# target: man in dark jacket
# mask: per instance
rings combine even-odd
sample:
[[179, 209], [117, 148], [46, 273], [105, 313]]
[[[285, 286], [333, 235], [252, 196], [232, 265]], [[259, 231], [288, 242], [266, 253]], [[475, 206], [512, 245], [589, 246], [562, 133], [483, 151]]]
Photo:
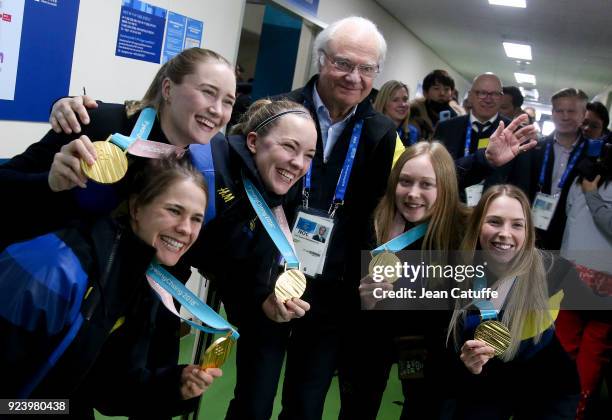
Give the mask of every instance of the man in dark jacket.
[[[442, 142], [447, 148], [449, 152], [454, 159], [467, 156], [487, 147], [490, 138], [502, 121], [506, 127], [511, 121], [500, 115], [499, 111], [503, 94], [501, 81], [495, 74], [481, 74], [475, 78], [469, 93], [469, 100], [472, 105], [472, 109], [468, 115], [461, 116], [439, 123], [434, 134], [434, 139]], [[514, 163], [510, 162], [494, 171], [485, 181], [484, 188], [499, 183], [505, 182], [508, 174], [512, 170]], [[469, 192], [467, 196], [469, 205], [474, 205], [478, 200], [478, 193], [474, 197]]]
[[[588, 152], [588, 143], [582, 135], [581, 126], [585, 116], [588, 97], [582, 90], [574, 88], [565, 88], [554, 94], [551, 99], [552, 107], [552, 119], [555, 126], [555, 131], [540, 141], [537, 147], [516, 159], [515, 169], [509, 177], [508, 181], [517, 185], [528, 185], [527, 193], [535, 207], [545, 210], [544, 202], [555, 203], [554, 212], [543, 216], [550, 221], [547, 229], [537, 229], [538, 247], [551, 250], [560, 250], [566, 219], [565, 207], [569, 190], [578, 175], [577, 169], [580, 165], [580, 161]], [[543, 197], [544, 201], [539, 201], [540, 205], [535, 205], [534, 200], [539, 192], [549, 197]], [[536, 215], [536, 221], [540, 218]]]

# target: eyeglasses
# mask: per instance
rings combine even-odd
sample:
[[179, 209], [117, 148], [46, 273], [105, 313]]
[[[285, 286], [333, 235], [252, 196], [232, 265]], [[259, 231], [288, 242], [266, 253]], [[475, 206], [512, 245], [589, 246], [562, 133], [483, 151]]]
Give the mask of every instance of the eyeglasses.
[[331, 57], [322, 50], [322, 54], [320, 57], [320, 61], [322, 65], [324, 61], [325, 56], [333, 66], [337, 70], [344, 73], [352, 73], [356, 67], [360, 75], [367, 78], [372, 78], [376, 77], [380, 70], [379, 65], [377, 64], [355, 64], [348, 60], [340, 58]]
[[479, 98], [477, 99], [485, 99], [486, 97], [490, 97], [494, 99], [499, 99], [503, 96], [503, 92], [493, 91], [492, 92], [479, 90], [473, 90], [475, 91], [471, 91]]
[[595, 122], [592, 122], [588, 120], [584, 120], [583, 124], [582, 122], [582, 127], [586, 128], [590, 128], [592, 130], [601, 130], [603, 127], [603, 125], [599, 123]]

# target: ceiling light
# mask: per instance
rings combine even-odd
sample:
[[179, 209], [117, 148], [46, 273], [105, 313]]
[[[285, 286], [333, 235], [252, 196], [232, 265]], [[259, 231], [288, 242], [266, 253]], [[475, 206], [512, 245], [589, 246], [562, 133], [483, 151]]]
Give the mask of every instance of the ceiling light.
[[536, 80], [535, 75], [523, 73], [514, 73], [515, 78], [518, 84], [519, 83], [527, 83], [535, 85], [536, 84]]
[[503, 42], [503, 45], [506, 55], [511, 58], [515, 58], [525, 60], [532, 60], [531, 46], [526, 44], [520, 44], [507, 42]]
[[526, 8], [526, 0], [489, 0], [489, 4], [493, 5], [506, 6], [520, 8]]

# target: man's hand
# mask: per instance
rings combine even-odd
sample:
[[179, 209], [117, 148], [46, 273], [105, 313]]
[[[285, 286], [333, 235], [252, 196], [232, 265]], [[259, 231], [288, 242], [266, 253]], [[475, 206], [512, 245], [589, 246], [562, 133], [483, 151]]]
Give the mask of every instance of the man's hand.
[[198, 397], [211, 386], [215, 378], [222, 376], [222, 370], [217, 368], [208, 368], [203, 370], [197, 365], [188, 365], [181, 371], [181, 384], [180, 391], [182, 399], [185, 400]]
[[293, 319], [303, 317], [310, 308], [309, 303], [298, 298], [291, 299], [283, 303], [278, 300], [274, 293], [271, 293], [262, 305], [262, 309], [268, 318], [276, 322], [288, 322]]
[[461, 348], [461, 353], [460, 358], [468, 370], [473, 374], [480, 374], [484, 365], [492, 358], [494, 357], [494, 349], [482, 341], [476, 340], [467, 340]]
[[528, 115], [522, 114], [513, 120], [506, 128], [501, 121], [491, 138], [485, 152], [486, 159], [494, 166], [498, 167], [503, 165], [515, 158], [518, 154], [529, 150], [537, 145], [537, 137], [536, 130], [534, 125], [528, 125], [521, 128], [517, 129], [520, 125], [528, 121]]
[[55, 192], [68, 190], [78, 186], [82, 188], [86, 188], [87, 177], [83, 174], [80, 163], [80, 159], [84, 159], [88, 164], [92, 165], [97, 158], [93, 144], [87, 136], [82, 136], [78, 139], [74, 140], [60, 149], [60, 152], [56, 153], [48, 175], [48, 182], [51, 190]]
[[79, 121], [86, 126], [90, 121], [87, 109], [93, 109], [98, 107], [97, 101], [86, 95], [76, 97], [62, 98], [54, 103], [51, 111], [50, 122], [54, 131], [58, 133], [63, 132], [67, 134], [80, 133], [81, 129]]

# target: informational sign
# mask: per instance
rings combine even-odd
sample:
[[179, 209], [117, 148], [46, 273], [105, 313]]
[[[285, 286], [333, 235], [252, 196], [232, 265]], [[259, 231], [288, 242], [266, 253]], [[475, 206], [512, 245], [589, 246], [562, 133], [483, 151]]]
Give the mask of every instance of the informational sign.
[[19, 57], [19, 50], [21, 38], [23, 15], [25, 0], [15, 0], [13, 1], [4, 1], [0, 10], [0, 99], [13, 101], [14, 97]]
[[79, 6], [80, 0], [0, 0], [0, 119], [31, 121], [48, 121], [50, 106], [58, 98], [68, 95]]
[[203, 22], [194, 19], [188, 18], [187, 23], [187, 28], [185, 38], [185, 42], [184, 49], [196, 47], [200, 47], [201, 43], [203, 28]]
[[185, 49], [201, 46], [201, 42], [203, 29], [203, 22], [198, 20], [194, 19], [169, 11], [168, 13], [162, 61], [164, 63]]
[[183, 46], [185, 34], [187, 19], [185, 16], [172, 12], [168, 12], [166, 29], [166, 33], [164, 45], [163, 62], [164, 63], [183, 50]]
[[317, 16], [319, 0], [285, 0], [290, 4], [295, 6], [305, 11], [315, 17]]
[[166, 20], [167, 10], [138, 0], [124, 0], [121, 9], [115, 56], [131, 58], [156, 63], [160, 62], [162, 43]]

